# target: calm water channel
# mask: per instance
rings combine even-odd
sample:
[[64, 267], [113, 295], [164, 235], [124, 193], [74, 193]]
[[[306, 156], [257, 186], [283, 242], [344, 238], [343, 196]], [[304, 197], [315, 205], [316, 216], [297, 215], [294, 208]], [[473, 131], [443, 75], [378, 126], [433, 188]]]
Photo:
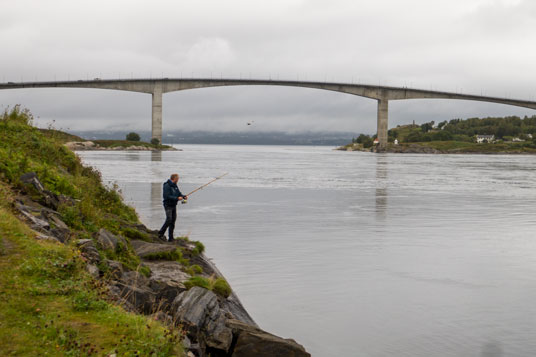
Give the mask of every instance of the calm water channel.
[[178, 231], [204, 243], [206, 251], [227, 278], [254, 319], [266, 330], [282, 336], [294, 338], [316, 356], [536, 356], [536, 156], [370, 154], [333, 151], [331, 147], [180, 145], [182, 151], [157, 153], [143, 152], [80, 152], [83, 162], [100, 169], [106, 182], [115, 182], [121, 187], [125, 199], [137, 209], [143, 222], [154, 229], [162, 224], [161, 185], [171, 172], [180, 172], [182, 192], [188, 191], [225, 172], [228, 176], [194, 195], [187, 205], [180, 205]]

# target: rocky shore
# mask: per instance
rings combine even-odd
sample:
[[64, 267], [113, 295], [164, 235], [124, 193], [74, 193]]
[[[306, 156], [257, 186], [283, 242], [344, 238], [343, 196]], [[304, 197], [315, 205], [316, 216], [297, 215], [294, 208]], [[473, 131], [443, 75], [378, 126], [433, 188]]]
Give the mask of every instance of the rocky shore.
[[181, 150], [170, 146], [166, 146], [156, 147], [145, 145], [133, 145], [129, 144], [114, 146], [103, 146], [96, 143], [92, 141], [72, 141], [70, 142], [66, 142], [65, 146], [71, 150], [76, 151], [87, 151], [91, 150], [112, 151], [121, 151], [125, 150], [130, 151], [179, 151]]
[[384, 148], [375, 147], [365, 148], [360, 144], [351, 144], [336, 148], [335, 150], [344, 151], [356, 151], [380, 153], [390, 153], [413, 154], [472, 154], [495, 155], [534, 155], [536, 152], [524, 150], [502, 150], [495, 147], [483, 146], [479, 147], [459, 148], [441, 149], [415, 143], [407, 143], [396, 145], [390, 144]]
[[[199, 245], [186, 239], [179, 239], [172, 243], [159, 240], [157, 232], [149, 229], [142, 224], [128, 222], [117, 218], [116, 222], [123, 232], [131, 232], [130, 237], [111, 233], [102, 227], [90, 237], [82, 239], [62, 219], [59, 208], [77, 204], [77, 200], [65, 195], [59, 195], [46, 190], [36, 174], [29, 172], [19, 178], [24, 187], [17, 193], [14, 206], [21, 219], [36, 232], [36, 239], [76, 246], [84, 257], [87, 271], [105, 286], [107, 298], [134, 313], [149, 315], [167, 325], [182, 329], [184, 334], [183, 344], [188, 356], [310, 356], [303, 347], [293, 340], [279, 337], [262, 330], [249, 315], [232, 289], [227, 293], [189, 284], [193, 275], [209, 279], [223, 278], [221, 273], [210, 260], [199, 249]], [[118, 260], [106, 259], [104, 253], [119, 254], [130, 249], [142, 263], [134, 270]], [[191, 271], [194, 265], [199, 267], [195, 274]]]

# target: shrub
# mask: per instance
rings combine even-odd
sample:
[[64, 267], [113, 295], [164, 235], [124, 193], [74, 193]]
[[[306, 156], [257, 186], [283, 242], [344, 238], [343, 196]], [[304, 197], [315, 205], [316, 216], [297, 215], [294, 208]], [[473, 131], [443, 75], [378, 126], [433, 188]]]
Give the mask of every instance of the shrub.
[[213, 279], [212, 285], [211, 283], [213, 292], [217, 294], [226, 298], [230, 295], [232, 290], [226, 280], [220, 277], [214, 280]]
[[150, 142], [153, 146], [159, 146], [160, 144], [160, 143], [159, 139], [155, 138], [152, 138]]
[[201, 242], [197, 241], [194, 242], [195, 247], [192, 251], [193, 256], [194, 255], [198, 255], [204, 252], [205, 248], [203, 244]]
[[207, 278], [200, 276], [193, 276], [188, 280], [184, 283], [184, 284], [187, 289], [191, 289], [192, 287], [197, 286], [210, 290], [210, 282]]
[[189, 275], [193, 276], [199, 274], [200, 274], [204, 271], [203, 270], [199, 265], [194, 264], [186, 269], [186, 271]]
[[190, 289], [195, 286], [198, 286], [212, 291], [216, 294], [226, 298], [230, 295], [232, 291], [229, 285], [226, 280], [220, 277], [214, 279], [213, 277], [207, 278], [200, 276], [193, 276], [184, 283], [186, 288]]
[[140, 141], [141, 138], [140, 138], [139, 134], [138, 134], [134, 132], [131, 132], [126, 135], [126, 140], [129, 141]]
[[144, 259], [149, 260], [157, 260], [178, 261], [182, 261], [183, 259], [182, 252], [180, 248], [176, 248], [175, 250], [171, 251], [162, 252], [154, 253], [144, 256]]

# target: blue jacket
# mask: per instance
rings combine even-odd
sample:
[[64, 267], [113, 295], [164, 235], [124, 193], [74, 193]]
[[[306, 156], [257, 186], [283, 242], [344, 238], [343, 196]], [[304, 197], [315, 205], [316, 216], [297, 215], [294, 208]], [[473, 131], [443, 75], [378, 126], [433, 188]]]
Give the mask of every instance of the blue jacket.
[[176, 184], [174, 183], [169, 179], [163, 185], [163, 202], [164, 206], [176, 206], [178, 202], [178, 197], [183, 195]]

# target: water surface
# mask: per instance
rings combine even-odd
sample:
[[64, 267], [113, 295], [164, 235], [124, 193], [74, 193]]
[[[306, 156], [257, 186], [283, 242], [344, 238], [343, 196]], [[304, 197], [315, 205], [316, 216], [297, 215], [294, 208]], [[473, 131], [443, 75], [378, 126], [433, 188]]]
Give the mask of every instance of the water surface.
[[533, 356], [536, 350], [536, 188], [536, 156], [377, 154], [333, 151], [330, 147], [181, 145], [178, 152], [80, 152], [83, 161], [98, 168], [107, 182], [118, 182], [127, 201], [135, 206], [143, 222], [152, 228], [159, 228], [164, 217], [161, 201], [161, 184], [173, 171], [181, 174], [180, 189], [187, 192], [227, 171], [228, 176], [192, 196], [189, 204], [179, 206], [178, 231], [205, 243], [207, 252], [227, 278], [254, 319], [266, 330], [282, 336], [295, 338], [315, 356]]

